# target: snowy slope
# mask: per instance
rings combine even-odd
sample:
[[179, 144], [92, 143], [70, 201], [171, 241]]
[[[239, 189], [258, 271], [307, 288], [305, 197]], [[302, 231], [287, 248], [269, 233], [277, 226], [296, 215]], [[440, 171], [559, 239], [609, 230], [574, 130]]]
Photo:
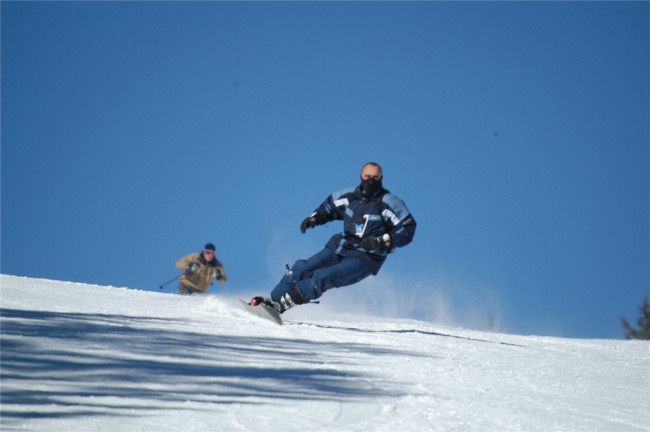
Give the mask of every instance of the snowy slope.
[[647, 431], [650, 424], [650, 343], [618, 340], [579, 340], [499, 334], [442, 327], [423, 322], [347, 316], [322, 316], [321, 305], [306, 305], [288, 312], [284, 327], [262, 321], [237, 308], [235, 299], [212, 296], [192, 298], [112, 287], [1, 276], [2, 336], [1, 431], [379, 431]]

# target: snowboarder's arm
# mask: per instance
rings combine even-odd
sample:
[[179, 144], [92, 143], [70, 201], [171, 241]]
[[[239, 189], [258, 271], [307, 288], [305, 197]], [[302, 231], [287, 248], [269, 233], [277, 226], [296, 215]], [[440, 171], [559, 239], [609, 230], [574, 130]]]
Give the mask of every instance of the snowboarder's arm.
[[354, 193], [355, 189], [353, 188], [349, 188], [333, 193], [327, 197], [315, 211], [314, 214], [320, 214], [323, 219], [325, 219], [324, 223], [334, 220], [344, 220], [345, 210], [350, 203], [350, 196]]
[[414, 218], [407, 208], [402, 200], [391, 194], [384, 196], [384, 202], [388, 207], [385, 211], [383, 216], [388, 217], [392, 227], [389, 231], [390, 241], [391, 248], [407, 246], [413, 239], [417, 224]]
[[344, 203], [337, 198], [338, 194], [334, 193], [327, 198], [313, 213], [302, 221], [300, 229], [303, 234], [307, 229], [322, 225], [333, 220], [343, 220], [343, 212], [339, 207], [343, 208], [343, 207], [348, 204], [347, 198]]
[[402, 247], [408, 245], [413, 239], [415, 232], [416, 226], [416, 222], [411, 215], [404, 220], [399, 223], [389, 234], [390, 238], [390, 243], [392, 247]]

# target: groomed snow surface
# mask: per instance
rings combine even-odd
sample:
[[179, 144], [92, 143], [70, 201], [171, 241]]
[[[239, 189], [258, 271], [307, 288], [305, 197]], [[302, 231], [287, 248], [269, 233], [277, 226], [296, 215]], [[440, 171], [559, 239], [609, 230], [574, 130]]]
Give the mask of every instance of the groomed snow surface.
[[321, 305], [306, 305], [287, 311], [283, 327], [260, 319], [239, 308], [235, 299], [213, 295], [190, 297], [128, 289], [1, 275], [1, 431], [186, 431], [363, 431], [412, 432], [435, 431], [604, 431], [648, 431], [650, 427], [650, 343], [620, 340], [583, 340], [501, 334], [444, 327], [420, 321], [344, 316], [328, 312], [326, 295]]

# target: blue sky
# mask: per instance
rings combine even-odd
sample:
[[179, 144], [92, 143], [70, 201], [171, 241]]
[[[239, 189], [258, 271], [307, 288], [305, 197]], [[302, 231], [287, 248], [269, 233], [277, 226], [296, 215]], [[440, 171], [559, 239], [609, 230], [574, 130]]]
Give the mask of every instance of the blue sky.
[[643, 296], [650, 290], [650, 56], [650, 2], [261, 2], [2, 2], [2, 273], [159, 291], [158, 286], [177, 275], [174, 261], [212, 241], [229, 275], [229, 283], [210, 292], [244, 296], [269, 292], [283, 274], [284, 265], [317, 252], [341, 226], [333, 223], [301, 235], [298, 224], [331, 192], [357, 183], [362, 164], [377, 160], [384, 168], [384, 186], [403, 199], [419, 223], [414, 242], [391, 256], [377, 277], [323, 296], [348, 308], [370, 295], [377, 304], [402, 305], [399, 315], [474, 327], [496, 322], [499, 330], [573, 337], [621, 337], [620, 314], [635, 322]]

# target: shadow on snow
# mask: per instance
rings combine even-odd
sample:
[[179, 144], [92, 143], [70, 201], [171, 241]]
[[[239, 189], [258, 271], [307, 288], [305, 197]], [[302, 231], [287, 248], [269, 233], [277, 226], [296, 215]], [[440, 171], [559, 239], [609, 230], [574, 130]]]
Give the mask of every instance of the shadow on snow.
[[[0, 345], [2, 391], [0, 397], [2, 422], [24, 418], [72, 417], [86, 415], [137, 415], [138, 408], [148, 410], [173, 407], [183, 404], [183, 409], [188, 409], [188, 402], [219, 404], [242, 404], [265, 403], [275, 400], [333, 400], [368, 399], [384, 395], [394, 395], [380, 387], [370, 375], [352, 371], [346, 361], [350, 352], [373, 355], [394, 354], [398, 351], [351, 343], [317, 343], [307, 340], [234, 336], [178, 330], [165, 330], [174, 320], [106, 314], [91, 314], [1, 309], [2, 320]], [[323, 366], [322, 355], [328, 352], [327, 367]], [[176, 320], [175, 324], [191, 325], [191, 321]]]

